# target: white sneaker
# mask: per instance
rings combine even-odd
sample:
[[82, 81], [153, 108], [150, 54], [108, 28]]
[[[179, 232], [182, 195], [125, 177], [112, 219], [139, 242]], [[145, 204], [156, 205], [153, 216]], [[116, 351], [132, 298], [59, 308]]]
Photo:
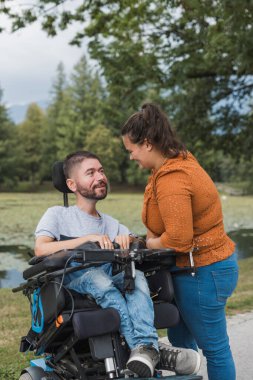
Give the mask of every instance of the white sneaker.
[[136, 348], [131, 351], [130, 357], [126, 365], [129, 370], [130, 370], [139, 376], [145, 378], [152, 377], [154, 373], [154, 370], [156, 366], [159, 361], [159, 354], [157, 350], [152, 346], [151, 345], [147, 345], [145, 346], [140, 346]]
[[200, 355], [196, 351], [192, 349], [188, 349], [173, 347], [169, 345], [163, 343], [159, 343], [160, 358], [159, 369], [169, 370], [175, 372], [180, 375], [192, 375], [197, 374], [200, 368], [201, 360]]

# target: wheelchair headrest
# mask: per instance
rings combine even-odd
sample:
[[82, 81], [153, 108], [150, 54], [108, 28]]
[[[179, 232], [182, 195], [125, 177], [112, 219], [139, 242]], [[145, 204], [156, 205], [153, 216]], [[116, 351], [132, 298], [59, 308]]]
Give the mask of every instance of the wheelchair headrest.
[[52, 169], [52, 179], [54, 187], [59, 191], [63, 193], [72, 193], [72, 192], [68, 187], [66, 183], [66, 180], [63, 169], [63, 161], [58, 161], [54, 163]]

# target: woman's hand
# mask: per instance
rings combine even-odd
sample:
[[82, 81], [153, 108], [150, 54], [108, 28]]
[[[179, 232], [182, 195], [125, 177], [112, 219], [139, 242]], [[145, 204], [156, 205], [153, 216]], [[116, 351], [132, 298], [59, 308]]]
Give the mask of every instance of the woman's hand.
[[151, 231], [152, 230], [147, 229], [146, 238], [147, 240], [151, 238], [157, 238], [160, 236], [156, 234]]
[[146, 244], [147, 248], [150, 249], [157, 249], [164, 248], [161, 243], [161, 241], [160, 236], [152, 232], [151, 230], [147, 229]]
[[162, 245], [160, 237], [156, 237], [158, 238], [151, 238], [147, 239], [146, 244], [147, 248], [150, 249], [161, 249], [166, 248]]

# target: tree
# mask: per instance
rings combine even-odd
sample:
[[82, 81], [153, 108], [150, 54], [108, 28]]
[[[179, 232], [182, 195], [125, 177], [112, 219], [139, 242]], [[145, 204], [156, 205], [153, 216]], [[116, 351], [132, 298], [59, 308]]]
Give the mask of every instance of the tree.
[[57, 160], [58, 156], [58, 151], [60, 135], [60, 131], [63, 125], [63, 114], [67, 114], [70, 104], [67, 100], [67, 81], [66, 77], [63, 63], [59, 63], [56, 70], [56, 77], [53, 83], [51, 91], [51, 101], [47, 109], [45, 124], [42, 130], [41, 143], [41, 147], [42, 161], [40, 170], [42, 179], [51, 179], [52, 164]]
[[[220, 149], [236, 157], [249, 156], [248, 147], [253, 142], [252, 125], [252, 97], [253, 83], [252, 76], [253, 60], [251, 40], [253, 35], [252, 26], [253, 3], [248, 1], [234, 2], [222, 0], [211, 0], [200, 2], [179, 0], [177, 1], [137, 1], [93, 3], [92, 21], [85, 31], [91, 39], [90, 48], [92, 57], [98, 59], [112, 88], [118, 85], [118, 90], [121, 95], [121, 101], [129, 93], [138, 94], [141, 100], [141, 90], [154, 89], [160, 92], [160, 97], [167, 100], [167, 110], [180, 135], [190, 148], [194, 149], [199, 156], [203, 157], [203, 152], [208, 148]], [[134, 97], [132, 104], [136, 103]]]
[[16, 149], [18, 146], [16, 136], [16, 129], [14, 125], [9, 118], [7, 109], [2, 102], [2, 97], [3, 93], [0, 87], [0, 163], [1, 161], [0, 170], [0, 187], [10, 188], [15, 184], [17, 180], [18, 170], [17, 164], [18, 162], [17, 158]]
[[249, 157], [248, 149], [253, 143], [252, 124], [253, 56], [252, 52], [253, 24], [253, 1], [206, 0], [201, 2], [189, 0], [155, 0], [151, 2], [147, 0], [109, 0], [95, 1], [85, 0], [74, 7], [66, 7], [71, 2], [58, 0], [44, 1], [40, 0], [39, 6], [26, 8], [19, 14], [12, 11], [9, 2], [5, 2], [1, 11], [11, 17], [14, 31], [40, 17], [43, 28], [51, 37], [74, 22], [80, 23], [80, 31], [73, 38], [71, 43], [80, 45], [84, 36], [89, 37], [90, 41], [89, 47], [91, 56], [99, 62], [108, 87], [110, 111], [108, 114], [115, 130], [127, 112], [137, 108], [148, 90], [153, 89], [163, 98], [167, 100], [167, 109], [175, 125], [190, 147], [218, 148], [238, 158], [243, 155]]
[[75, 126], [74, 122], [75, 114], [72, 107], [72, 97], [69, 88], [67, 88], [64, 93], [61, 103], [61, 107], [58, 114], [57, 123], [55, 127], [56, 129], [56, 138], [57, 158], [61, 160], [68, 154], [75, 151], [81, 147], [76, 145], [76, 139]]
[[45, 117], [43, 112], [39, 106], [35, 103], [32, 103], [28, 108], [24, 122], [20, 124], [19, 129], [19, 134], [20, 142], [22, 149], [20, 157], [20, 162], [22, 163], [23, 175], [23, 179], [29, 179], [33, 188], [35, 187], [36, 180], [40, 180], [40, 171], [42, 160], [41, 140], [42, 132], [44, 127]]
[[84, 147], [85, 150], [91, 151], [97, 155], [101, 159], [105, 172], [108, 177], [110, 181], [118, 183], [122, 181], [120, 169], [120, 165], [123, 159], [123, 154], [120, 139], [113, 136], [112, 132], [107, 128], [103, 125], [98, 125], [88, 133]]
[[90, 67], [85, 56], [84, 55], [75, 66], [72, 74], [69, 88], [71, 100], [71, 106], [73, 118], [72, 121], [73, 126], [72, 127], [74, 133], [73, 138], [77, 149], [81, 148], [85, 143], [87, 133], [103, 122], [103, 111], [104, 91], [102, 87], [98, 73], [93, 72]]

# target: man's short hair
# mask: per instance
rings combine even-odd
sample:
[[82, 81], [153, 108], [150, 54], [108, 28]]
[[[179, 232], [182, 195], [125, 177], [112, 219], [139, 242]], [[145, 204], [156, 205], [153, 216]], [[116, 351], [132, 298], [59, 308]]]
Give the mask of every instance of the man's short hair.
[[82, 162], [83, 160], [88, 159], [97, 159], [101, 164], [101, 162], [100, 158], [96, 155], [88, 151], [77, 151], [66, 156], [63, 165], [64, 174], [66, 179], [70, 178], [73, 167], [74, 167]]

